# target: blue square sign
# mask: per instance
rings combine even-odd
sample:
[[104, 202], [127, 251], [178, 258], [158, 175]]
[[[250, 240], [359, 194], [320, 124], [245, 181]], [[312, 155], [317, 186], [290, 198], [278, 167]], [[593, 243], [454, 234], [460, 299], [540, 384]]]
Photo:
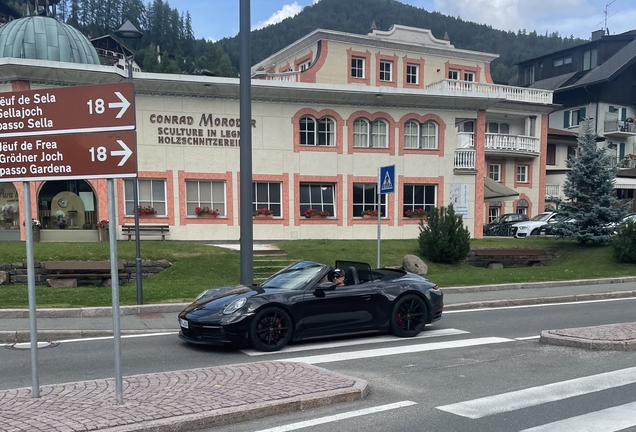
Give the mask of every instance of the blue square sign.
[[391, 193], [395, 193], [395, 165], [380, 167], [379, 177], [378, 181], [381, 194]]

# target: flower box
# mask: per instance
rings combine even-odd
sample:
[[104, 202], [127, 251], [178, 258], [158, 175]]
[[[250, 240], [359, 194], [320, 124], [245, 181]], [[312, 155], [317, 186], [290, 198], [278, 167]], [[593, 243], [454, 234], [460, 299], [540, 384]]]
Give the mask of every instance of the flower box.
[[373, 215], [365, 214], [361, 217], [364, 219], [372, 219], [377, 220], [377, 215]]
[[219, 216], [215, 214], [200, 214], [196, 216], [199, 218], [215, 219]]
[[273, 214], [268, 215], [264, 214], [258, 214], [253, 216], [255, 220], [256, 219], [272, 219], [274, 218]]

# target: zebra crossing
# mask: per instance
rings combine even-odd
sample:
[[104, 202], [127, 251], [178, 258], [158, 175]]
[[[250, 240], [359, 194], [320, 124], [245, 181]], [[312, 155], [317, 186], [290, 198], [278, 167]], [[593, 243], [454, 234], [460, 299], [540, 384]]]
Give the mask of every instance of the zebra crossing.
[[[528, 388], [436, 407], [439, 410], [470, 419], [476, 420], [496, 415], [512, 413], [519, 410], [555, 402], [570, 400], [575, 397], [618, 388], [636, 383], [636, 367], [627, 368]], [[523, 430], [522, 432], [574, 431], [581, 432], [589, 431], [600, 432], [611, 432], [636, 427], [636, 402], [629, 403], [592, 412], [564, 419]]]

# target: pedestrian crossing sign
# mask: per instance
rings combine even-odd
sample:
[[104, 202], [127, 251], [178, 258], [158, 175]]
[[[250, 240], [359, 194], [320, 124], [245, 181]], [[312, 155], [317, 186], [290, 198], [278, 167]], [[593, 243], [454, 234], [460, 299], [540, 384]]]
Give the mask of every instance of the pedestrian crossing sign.
[[380, 193], [382, 194], [391, 193], [395, 193], [395, 165], [380, 167], [379, 176], [378, 180]]

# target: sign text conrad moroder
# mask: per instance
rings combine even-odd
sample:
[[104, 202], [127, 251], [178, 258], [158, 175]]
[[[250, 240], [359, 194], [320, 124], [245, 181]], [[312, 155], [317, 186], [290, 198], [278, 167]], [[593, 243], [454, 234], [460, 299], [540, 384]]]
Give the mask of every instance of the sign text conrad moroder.
[[[239, 147], [240, 143], [240, 119], [232, 117], [216, 117], [212, 114], [202, 114], [199, 119], [198, 123], [198, 127], [193, 127], [195, 120], [194, 116], [150, 114], [149, 121], [153, 124], [157, 124], [157, 144], [167, 144], [201, 146]], [[256, 128], [256, 120], [252, 119], [251, 122], [252, 128]]]
[[72, 169], [70, 165], [64, 163], [64, 154], [57, 150], [57, 143], [54, 141], [45, 141], [37, 139], [33, 142], [28, 141], [0, 142], [0, 178], [7, 176], [14, 176], [52, 174], [68, 173], [72, 173]]

